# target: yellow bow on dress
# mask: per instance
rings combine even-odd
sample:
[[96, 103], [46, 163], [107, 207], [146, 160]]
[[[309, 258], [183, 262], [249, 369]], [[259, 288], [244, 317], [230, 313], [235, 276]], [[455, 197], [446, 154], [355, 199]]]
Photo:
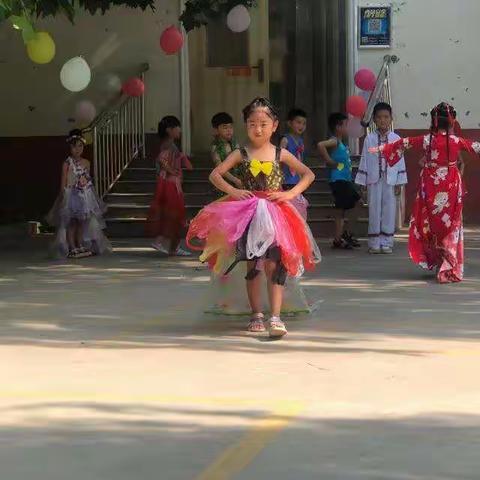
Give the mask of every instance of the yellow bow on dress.
[[273, 168], [273, 163], [271, 162], [262, 162], [257, 159], [252, 159], [249, 169], [253, 176], [256, 177], [261, 173], [264, 173], [267, 177], [271, 175]]

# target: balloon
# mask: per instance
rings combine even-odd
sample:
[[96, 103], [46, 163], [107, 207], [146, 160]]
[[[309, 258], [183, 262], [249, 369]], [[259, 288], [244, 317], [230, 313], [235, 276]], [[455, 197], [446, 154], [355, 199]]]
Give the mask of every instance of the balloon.
[[96, 109], [93, 103], [87, 100], [84, 100], [77, 103], [75, 110], [75, 118], [77, 122], [84, 122], [88, 124], [94, 120], [96, 116]]
[[348, 122], [347, 126], [348, 136], [351, 138], [356, 139], [362, 137], [364, 134], [364, 128], [361, 124], [361, 120], [358, 118], [350, 116]]
[[54, 58], [56, 49], [55, 44], [52, 38], [48, 32], [42, 32], [35, 32], [33, 39], [28, 41], [26, 45], [28, 57], [35, 63], [40, 64], [47, 64]]
[[354, 77], [355, 85], [362, 90], [367, 91], [373, 91], [375, 87], [376, 81], [376, 77], [375, 73], [371, 70], [366, 68], [362, 68], [356, 72]]
[[122, 88], [122, 84], [121, 80], [118, 76], [114, 74], [109, 73], [104, 75], [100, 78], [99, 86], [102, 94], [108, 95], [112, 95], [120, 93]]
[[167, 55], [171, 55], [176, 53], [182, 48], [184, 41], [182, 33], [179, 29], [172, 25], [163, 31], [160, 37], [160, 46]]
[[126, 95], [134, 97], [138, 97], [144, 94], [145, 86], [141, 79], [137, 77], [133, 77], [123, 84], [122, 88], [122, 92]]
[[251, 19], [248, 9], [243, 5], [237, 5], [230, 10], [227, 16], [227, 25], [230, 30], [236, 33], [242, 32], [248, 29], [250, 25]]
[[74, 57], [66, 62], [63, 66], [60, 73], [61, 84], [68, 90], [72, 92], [78, 92], [84, 90], [89, 84], [91, 80], [91, 71], [89, 66], [85, 60], [81, 57]]
[[346, 107], [347, 113], [348, 113], [355, 117], [361, 118], [364, 114], [367, 108], [367, 103], [363, 97], [356, 95], [351, 95], [347, 100]]
[[93, 136], [91, 131], [90, 131], [83, 133], [83, 136], [86, 142], [86, 145], [91, 145], [93, 142]]

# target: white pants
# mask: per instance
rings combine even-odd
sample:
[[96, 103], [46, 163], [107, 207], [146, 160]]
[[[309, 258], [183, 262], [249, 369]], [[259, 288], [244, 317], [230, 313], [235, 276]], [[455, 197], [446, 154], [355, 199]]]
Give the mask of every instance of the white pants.
[[384, 173], [376, 184], [368, 185], [369, 223], [368, 232], [370, 248], [378, 249], [382, 247], [388, 247], [392, 248], [394, 243], [395, 224], [396, 214], [396, 199], [393, 186], [387, 184], [386, 176]]

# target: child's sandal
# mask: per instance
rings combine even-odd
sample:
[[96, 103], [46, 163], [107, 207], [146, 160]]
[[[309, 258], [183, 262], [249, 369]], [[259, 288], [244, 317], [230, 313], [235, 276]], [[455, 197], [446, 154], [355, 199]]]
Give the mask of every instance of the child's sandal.
[[260, 333], [267, 331], [266, 330], [264, 323], [264, 315], [260, 313], [259, 313], [252, 315], [252, 318], [251, 318], [249, 323], [247, 329], [249, 332]]
[[278, 317], [273, 317], [270, 319], [269, 326], [269, 336], [272, 338], [280, 338], [287, 334], [287, 330], [285, 325], [282, 320]]

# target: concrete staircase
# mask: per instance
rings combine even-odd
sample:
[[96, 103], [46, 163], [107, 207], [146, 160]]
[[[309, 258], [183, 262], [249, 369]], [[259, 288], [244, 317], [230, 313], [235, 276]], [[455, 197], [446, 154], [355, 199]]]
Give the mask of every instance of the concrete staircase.
[[[109, 208], [106, 216], [107, 228], [107, 234], [111, 237], [143, 237], [146, 219], [149, 206], [154, 194], [156, 182], [155, 168], [151, 161], [140, 159], [132, 162], [105, 198]], [[325, 167], [319, 165], [318, 159], [311, 159], [310, 165], [316, 176], [316, 180], [305, 194], [310, 204], [309, 213], [309, 223], [315, 237], [332, 237], [334, 230], [333, 210], [332, 198], [327, 179], [327, 171]], [[209, 157], [204, 156], [196, 156], [192, 161], [196, 170], [185, 172], [183, 186], [188, 219], [192, 219], [202, 207], [216, 198], [208, 178], [211, 169]], [[356, 233], [362, 236], [366, 234], [368, 212], [365, 207], [359, 223], [361, 231]]]

